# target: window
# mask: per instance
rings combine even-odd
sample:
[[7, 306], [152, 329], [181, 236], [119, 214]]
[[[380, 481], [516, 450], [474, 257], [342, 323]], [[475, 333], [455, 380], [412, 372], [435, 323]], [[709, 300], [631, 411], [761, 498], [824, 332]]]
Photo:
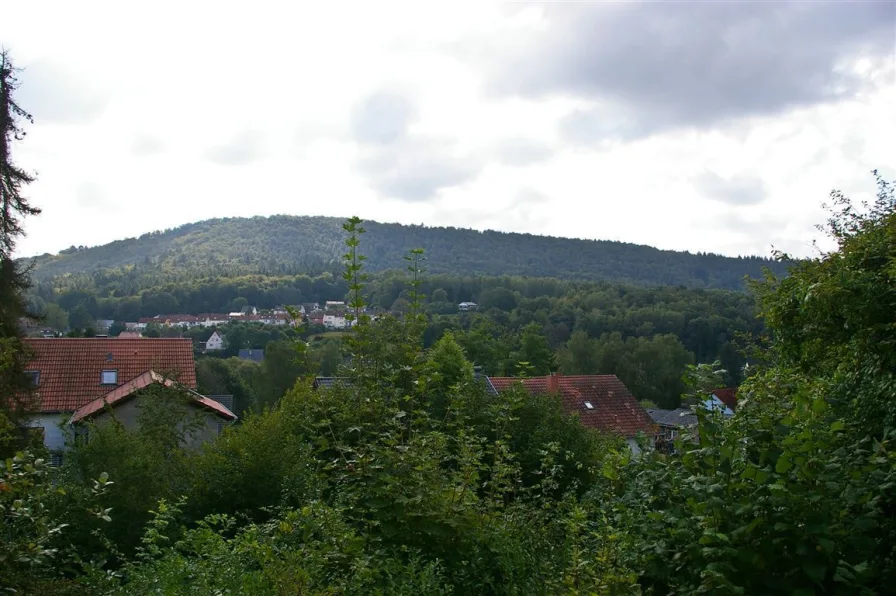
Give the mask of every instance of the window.
[[37, 387], [39, 383], [40, 375], [40, 371], [25, 371], [25, 374], [29, 377], [32, 387]]
[[585, 408], [589, 410], [594, 409], [594, 408], [591, 402], [589, 401], [585, 401], [584, 404]]
[[58, 467], [62, 466], [63, 462], [63, 454], [59, 452], [49, 454], [50, 458], [49, 465], [53, 467]]
[[101, 383], [104, 385], [117, 385], [117, 370], [103, 370], [101, 377]]

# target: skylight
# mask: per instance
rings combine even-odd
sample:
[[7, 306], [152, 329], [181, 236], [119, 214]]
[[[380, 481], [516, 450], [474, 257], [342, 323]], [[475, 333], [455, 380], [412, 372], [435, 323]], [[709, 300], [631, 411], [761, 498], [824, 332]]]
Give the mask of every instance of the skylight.
[[590, 410], [595, 408], [594, 407], [590, 401], [585, 401], [584, 404], [585, 408]]

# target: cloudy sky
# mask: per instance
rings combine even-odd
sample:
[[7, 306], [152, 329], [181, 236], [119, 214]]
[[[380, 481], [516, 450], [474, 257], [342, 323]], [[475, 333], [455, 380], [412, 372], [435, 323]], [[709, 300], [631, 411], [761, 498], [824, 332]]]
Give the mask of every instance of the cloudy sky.
[[36, 119], [14, 157], [40, 177], [27, 191], [44, 214], [29, 220], [20, 255], [54, 252], [73, 244], [92, 245], [212, 217], [285, 214], [358, 216], [368, 219], [627, 241], [670, 249], [768, 255], [772, 246], [807, 256], [824, 215], [820, 207], [833, 187], [862, 199], [874, 191], [871, 168], [896, 179], [896, 2], [643, 2], [639, 3], [337, 2], [52, 2], [35, 0], [4, 5], [0, 41], [22, 68], [18, 100]]

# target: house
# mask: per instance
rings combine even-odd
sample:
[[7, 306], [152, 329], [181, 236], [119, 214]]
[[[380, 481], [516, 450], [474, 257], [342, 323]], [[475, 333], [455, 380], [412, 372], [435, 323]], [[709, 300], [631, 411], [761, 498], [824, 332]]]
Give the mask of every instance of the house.
[[724, 388], [713, 391], [707, 399], [703, 403], [704, 407], [712, 411], [721, 411], [725, 417], [733, 415], [737, 407], [737, 388]]
[[114, 419], [122, 423], [126, 428], [136, 426], [139, 419], [141, 404], [150, 396], [141, 391], [153, 385], [176, 389], [188, 398], [188, 406], [201, 416], [201, 424], [189, 436], [186, 447], [196, 447], [220, 434], [226, 425], [236, 420], [235, 414], [220, 401], [204, 396], [154, 371], [150, 370], [84, 405], [75, 411], [68, 423], [75, 428], [88, 421], [97, 424], [107, 423], [113, 419], [110, 409], [114, 409]]
[[577, 415], [584, 426], [602, 432], [615, 434], [623, 437], [634, 452], [640, 451], [635, 437], [642, 433], [650, 437], [654, 437], [655, 427], [653, 420], [621, 381], [614, 375], [588, 375], [566, 376], [554, 373], [547, 376], [521, 379], [510, 377], [488, 377], [489, 381], [496, 391], [505, 391], [519, 381], [532, 394], [554, 393], [559, 395], [564, 410], [571, 415]]
[[668, 441], [677, 438], [681, 431], [687, 429], [696, 427], [698, 423], [698, 417], [691, 408], [685, 407], [681, 407], [673, 410], [661, 409], [648, 409], [647, 411], [651, 418], [658, 427], [657, 437]]
[[96, 326], [97, 332], [102, 333], [107, 333], [115, 322], [114, 320], [98, 319], [96, 322]]
[[227, 314], [215, 313], [200, 313], [197, 317], [201, 322], [201, 326], [208, 327], [217, 326], [227, 324], [230, 320]]
[[258, 314], [256, 307], [252, 306], [243, 306], [240, 311], [236, 312], [231, 312], [227, 315], [229, 319], [241, 319], [246, 317], [253, 316]]
[[345, 329], [347, 325], [345, 317], [340, 315], [325, 314], [322, 319], [322, 323], [326, 328], [331, 329]]
[[314, 312], [321, 310], [319, 303], [302, 303], [301, 306], [303, 314], [308, 315]]
[[137, 331], [131, 331], [127, 330], [122, 332], [116, 337], [119, 339], [138, 339], [142, 337], [141, 333]]
[[329, 311], [332, 310], [345, 310], [346, 306], [345, 301], [325, 301], [325, 310]]
[[266, 314], [258, 315], [260, 322], [267, 325], [273, 325], [277, 326], [282, 325], [286, 325], [289, 319], [289, 314], [279, 315], [272, 313], [268, 313]]
[[238, 353], [238, 358], [246, 360], [250, 360], [259, 363], [263, 362], [264, 358], [264, 349], [240, 349]]
[[312, 325], [323, 325], [325, 316], [322, 311], [318, 311], [313, 313], [309, 317], [309, 323]]
[[208, 339], [205, 344], [205, 351], [216, 351], [224, 349], [224, 341], [221, 335], [216, 331]]
[[191, 315], [174, 314], [170, 315], [164, 315], [163, 325], [168, 327], [177, 326], [185, 328], [189, 328], [201, 326], [204, 321], [200, 320], [199, 317]]
[[458, 310], [462, 312], [467, 312], [477, 310], [478, 306], [475, 302], [462, 302], [458, 304]]
[[107, 404], [114, 408], [132, 403], [134, 397], [140, 397], [139, 390], [153, 383], [174, 384], [189, 392], [206, 416], [211, 416], [216, 428], [219, 421], [229, 422], [236, 418], [229, 410], [225, 412], [203, 402], [195, 392], [196, 378], [191, 340], [176, 338], [50, 338], [34, 338], [25, 340], [34, 354], [26, 369], [34, 383], [35, 414], [29, 426], [40, 428], [47, 448], [58, 457], [65, 446], [64, 428], [72, 424], [74, 413], [81, 411], [74, 423], [101, 415], [99, 411]]

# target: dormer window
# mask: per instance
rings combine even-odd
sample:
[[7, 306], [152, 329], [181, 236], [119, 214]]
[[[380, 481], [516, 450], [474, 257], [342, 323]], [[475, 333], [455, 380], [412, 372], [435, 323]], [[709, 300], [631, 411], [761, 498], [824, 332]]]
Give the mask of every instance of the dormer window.
[[589, 401], [585, 401], [584, 404], [585, 408], [589, 410], [595, 409], [594, 408], [593, 404]]
[[31, 387], [37, 387], [39, 383], [40, 377], [40, 371], [25, 371], [25, 375], [29, 378]]
[[103, 370], [101, 374], [101, 384], [106, 385], [118, 385], [117, 370]]

